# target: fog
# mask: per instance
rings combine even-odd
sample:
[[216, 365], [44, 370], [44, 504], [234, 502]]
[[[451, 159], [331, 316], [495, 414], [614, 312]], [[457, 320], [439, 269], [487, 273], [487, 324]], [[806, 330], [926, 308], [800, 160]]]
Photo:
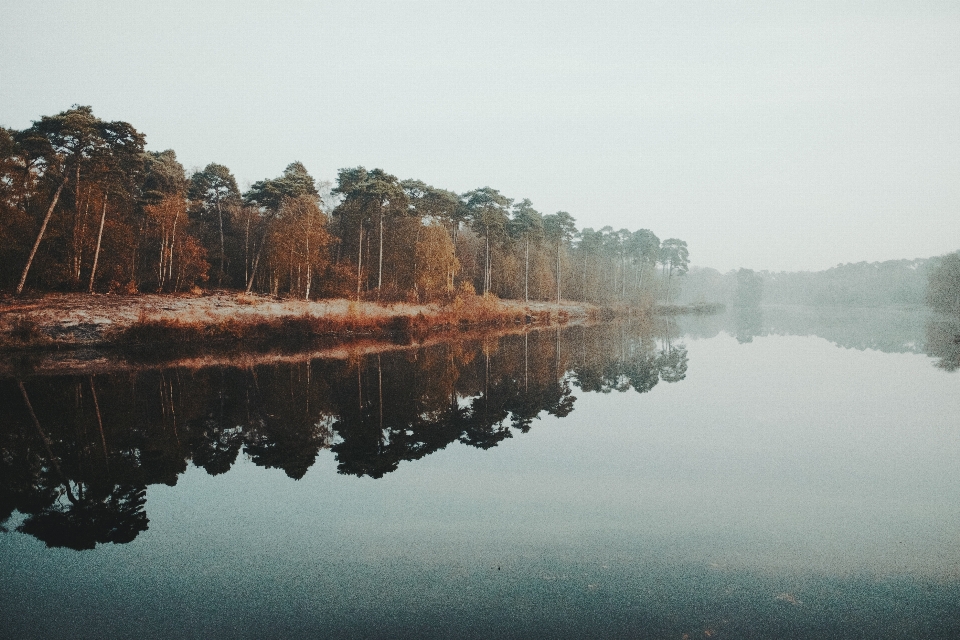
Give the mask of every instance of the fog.
[[338, 168], [364, 165], [461, 193], [487, 184], [514, 199], [529, 198], [541, 212], [570, 211], [580, 227], [646, 228], [689, 242], [692, 264], [719, 269], [822, 270], [846, 262], [925, 258], [960, 248], [960, 118], [960, 8], [954, 3], [547, 3], [333, 2], [128, 5], [101, 1], [95, 5], [6, 3], [0, 53], [0, 125], [18, 129], [77, 104], [90, 104], [101, 118], [126, 120], [145, 133], [150, 150], [173, 148], [188, 169], [222, 162], [245, 184], [277, 175], [296, 159], [320, 179], [334, 180]]

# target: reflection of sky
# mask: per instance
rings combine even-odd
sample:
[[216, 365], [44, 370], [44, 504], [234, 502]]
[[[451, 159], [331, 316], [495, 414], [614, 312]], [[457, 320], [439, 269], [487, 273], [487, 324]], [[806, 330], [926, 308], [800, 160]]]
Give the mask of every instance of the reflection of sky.
[[729, 307], [725, 313], [676, 317], [681, 335], [692, 338], [713, 337], [722, 332], [742, 338], [773, 335], [800, 336], [817, 336], [843, 348], [870, 349], [893, 353], [926, 353], [926, 336], [928, 322], [939, 317], [928, 309], [920, 306], [886, 307], [820, 307], [785, 305], [766, 305], [752, 308]]
[[[773, 338], [745, 346], [722, 337], [691, 344], [688, 377], [675, 385], [661, 384], [648, 394], [585, 394], [578, 391], [575, 412], [563, 420], [544, 415], [530, 430], [486, 451], [456, 444], [417, 461], [401, 463], [398, 470], [378, 480], [337, 476], [332, 453], [324, 451], [302, 482], [290, 482], [282, 472], [242, 464], [219, 480], [194, 470], [173, 487], [153, 486], [148, 492], [152, 534], [164, 529], [166, 518], [175, 530], [228, 527], [245, 522], [255, 525], [222, 535], [255, 548], [263, 538], [275, 541], [296, 557], [299, 546], [348, 546], [365, 553], [422, 557], [460, 553], [459, 549], [538, 542], [561, 546], [599, 536], [617, 548], [617, 537], [675, 546], [715, 562], [792, 568], [959, 571], [960, 559], [952, 533], [960, 530], [960, 489], [954, 481], [960, 471], [960, 435], [953, 420], [960, 412], [959, 378], [935, 369], [924, 356], [844, 351], [815, 338]], [[181, 496], [196, 490], [202, 495], [185, 505]]]

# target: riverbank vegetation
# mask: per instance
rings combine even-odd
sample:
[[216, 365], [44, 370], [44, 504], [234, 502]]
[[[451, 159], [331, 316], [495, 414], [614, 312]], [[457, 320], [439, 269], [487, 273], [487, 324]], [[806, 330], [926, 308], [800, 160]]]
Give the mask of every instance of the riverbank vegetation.
[[514, 200], [487, 186], [460, 194], [413, 179], [400, 179], [381, 169], [344, 168], [333, 182], [317, 181], [300, 162], [291, 162], [279, 176], [258, 181], [242, 192], [228, 167], [215, 163], [188, 174], [173, 151], [145, 151], [145, 135], [126, 122], [107, 122], [95, 117], [90, 107], [78, 106], [53, 116], [44, 116], [22, 131], [0, 128], [0, 290], [22, 296], [23, 292], [178, 293], [210, 289], [239, 291], [306, 300], [340, 298], [393, 302], [450, 304], [477, 294], [527, 302], [572, 300], [600, 305], [650, 306], [676, 296], [678, 277], [688, 271], [689, 255], [686, 243], [673, 237], [662, 241], [651, 230], [577, 229], [574, 217], [565, 211], [542, 215], [529, 199]]
[[449, 303], [390, 303], [341, 299], [323, 300], [304, 300], [251, 293], [230, 293], [221, 291], [196, 294], [91, 295], [82, 293], [49, 293], [38, 296], [9, 297], [0, 307], [0, 349], [10, 350], [116, 346], [128, 349], [153, 349], [208, 352], [212, 349], [312, 348], [329, 338], [348, 339], [374, 338], [405, 342], [476, 329], [578, 323], [611, 319], [618, 315], [631, 315], [630, 309], [595, 306], [587, 303], [523, 302], [476, 295], [456, 296]]

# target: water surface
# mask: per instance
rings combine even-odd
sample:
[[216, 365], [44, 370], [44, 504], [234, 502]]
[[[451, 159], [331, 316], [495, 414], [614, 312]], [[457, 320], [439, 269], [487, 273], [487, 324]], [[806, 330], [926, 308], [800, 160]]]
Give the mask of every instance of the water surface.
[[735, 310], [723, 317], [539, 331], [419, 348], [414, 345], [339, 359], [246, 359], [244, 367], [124, 364], [95, 375], [24, 375], [0, 381], [5, 416], [0, 429], [0, 513], [8, 532], [0, 535], [0, 624], [12, 637], [278, 637], [300, 635], [335, 637], [954, 637], [960, 633], [960, 375], [951, 371], [954, 323], [908, 311], [863, 310], [848, 324], [803, 310], [765, 310], [747, 317]]

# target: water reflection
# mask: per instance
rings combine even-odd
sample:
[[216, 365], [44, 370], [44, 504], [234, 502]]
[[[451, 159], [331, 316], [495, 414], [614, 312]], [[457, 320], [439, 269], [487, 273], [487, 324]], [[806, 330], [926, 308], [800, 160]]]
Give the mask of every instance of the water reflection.
[[949, 371], [957, 370], [960, 366], [960, 319], [932, 312], [924, 307], [845, 308], [839, 307], [756, 306], [745, 305], [731, 308], [727, 313], [708, 316], [688, 316], [679, 319], [682, 333], [696, 338], [711, 338], [723, 332], [733, 336], [742, 344], [752, 342], [754, 338], [777, 335], [817, 336], [844, 348], [863, 350], [868, 349], [889, 353], [910, 353], [925, 354], [937, 360], [936, 366]]
[[342, 359], [326, 358], [247, 367], [163, 368], [124, 371], [88, 376], [56, 376], [0, 380], [0, 397], [8, 415], [0, 431], [0, 524], [37, 537], [50, 546], [92, 550], [99, 542], [127, 543], [147, 528], [146, 486], [160, 483], [173, 486], [191, 462], [214, 476], [230, 470], [242, 452], [259, 466], [279, 469], [292, 479], [302, 479], [322, 449], [332, 449], [340, 474], [379, 478], [397, 469], [400, 462], [420, 459], [455, 442], [486, 450], [517, 434], [527, 433], [540, 415], [566, 416], [575, 409], [574, 390], [647, 393], [660, 382], [683, 381], [688, 367], [687, 350], [677, 340], [677, 326], [671, 321], [655, 326], [624, 324], [539, 331], [466, 342], [385, 351]]
[[946, 317], [929, 320], [926, 326], [926, 351], [929, 356], [939, 359], [935, 365], [948, 371], [957, 371], [960, 367], [960, 320]]

